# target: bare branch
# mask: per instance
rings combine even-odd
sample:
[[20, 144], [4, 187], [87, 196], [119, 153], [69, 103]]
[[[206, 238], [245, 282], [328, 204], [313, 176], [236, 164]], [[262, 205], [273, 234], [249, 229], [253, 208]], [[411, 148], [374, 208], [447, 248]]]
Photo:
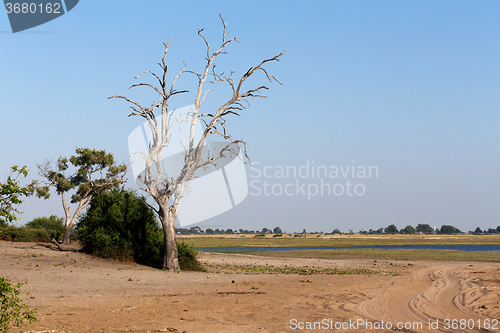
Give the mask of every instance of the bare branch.
[[[226, 54], [226, 48], [230, 43], [239, 41], [234, 37], [228, 38], [227, 24], [219, 14], [222, 25], [222, 42], [216, 47], [212, 48], [204, 34], [204, 29], [198, 29], [198, 35], [202, 38], [206, 51], [204, 68], [197, 70], [187, 69], [186, 63], [167, 88], [167, 70], [166, 58], [170, 41], [164, 44], [164, 53], [159, 65], [162, 71], [159, 75], [149, 71], [141, 73], [137, 78], [148, 72], [156, 79], [155, 85], [147, 82], [135, 84], [130, 88], [146, 86], [152, 89], [158, 94], [158, 101], [151, 104], [150, 108], [143, 107], [138, 103], [125, 97], [116, 95], [109, 98], [122, 98], [131, 104], [132, 111], [129, 116], [138, 115], [148, 120], [148, 124], [151, 131], [152, 139], [147, 152], [140, 152], [140, 156], [136, 156], [133, 162], [140, 157], [146, 158], [144, 174], [136, 176], [146, 187], [145, 191], [151, 195], [158, 205], [157, 209], [153, 208], [158, 214], [163, 226], [166, 242], [164, 267], [178, 270], [175, 242], [175, 221], [183, 194], [189, 181], [195, 177], [195, 171], [212, 165], [217, 167], [217, 161], [229, 154], [235, 154], [240, 158], [242, 149], [246, 159], [250, 162], [247, 152], [247, 143], [242, 140], [234, 140], [229, 133], [225, 117], [232, 115], [239, 116], [249, 105], [249, 98], [266, 98], [263, 92], [269, 88], [265, 85], [243, 89], [245, 81], [254, 74], [261, 71], [268, 81], [281, 83], [265, 68], [267, 63], [279, 60], [284, 52], [262, 61], [256, 67], [250, 67], [238, 80], [232, 71], [228, 73], [218, 72], [216, 61], [221, 54]], [[162, 170], [162, 151], [170, 142], [171, 121], [175, 110], [169, 111], [169, 99], [175, 95], [188, 92], [188, 90], [176, 90], [175, 85], [180, 77], [187, 73], [197, 77], [197, 86], [194, 95], [194, 108], [188, 112], [189, 130], [189, 140], [187, 145], [180, 141], [184, 151], [184, 165], [178, 174], [167, 175], [165, 169]], [[201, 106], [213, 88], [203, 87], [207, 81], [211, 86], [219, 83], [228, 84], [231, 88], [231, 94], [220, 107], [208, 112], [199, 113]], [[224, 147], [206, 151], [207, 140], [210, 135], [218, 135], [227, 142]], [[203, 123], [204, 128], [199, 140], [195, 142], [195, 131], [198, 119]], [[155, 115], [154, 111], [159, 108], [162, 115]]]

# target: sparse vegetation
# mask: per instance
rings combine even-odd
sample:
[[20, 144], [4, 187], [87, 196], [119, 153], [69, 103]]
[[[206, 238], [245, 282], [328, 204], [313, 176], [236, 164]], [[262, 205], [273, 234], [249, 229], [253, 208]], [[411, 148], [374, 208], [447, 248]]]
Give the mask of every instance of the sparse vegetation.
[[500, 262], [500, 256], [497, 251], [478, 251], [474, 252], [468, 251], [439, 250], [427, 249], [411, 250], [405, 249], [355, 249], [319, 250], [274, 251], [224, 251], [224, 253], [239, 253], [249, 255], [255, 255], [267, 257], [298, 258], [333, 259], [366, 259], [389, 260], [422, 260], [445, 261], [465, 261], [488, 262]]
[[8, 332], [10, 328], [15, 327], [19, 328], [25, 325], [25, 321], [31, 323], [37, 320], [35, 316], [36, 310], [31, 310], [29, 306], [23, 303], [23, 299], [20, 297], [21, 291], [20, 289], [25, 283], [12, 284], [8, 278], [0, 277], [0, 332]]
[[288, 274], [311, 275], [315, 275], [319, 274], [328, 275], [356, 274], [371, 275], [385, 273], [381, 271], [362, 268], [345, 268], [329, 267], [325, 268], [310, 266], [286, 266], [262, 265], [248, 264], [244, 265], [228, 264], [210, 264], [206, 267], [219, 271], [240, 274]]
[[17, 214], [22, 213], [16, 209], [16, 205], [19, 205], [23, 203], [23, 197], [28, 197], [32, 195], [36, 192], [38, 198], [48, 198], [43, 192], [42, 188], [38, 186], [38, 181], [34, 180], [29, 185], [22, 186], [18, 178], [26, 178], [28, 174], [27, 166], [19, 167], [15, 165], [11, 167], [11, 173], [7, 178], [6, 183], [0, 183], [0, 217], [3, 217], [0, 221], [0, 226], [6, 226], [8, 222], [17, 221]]

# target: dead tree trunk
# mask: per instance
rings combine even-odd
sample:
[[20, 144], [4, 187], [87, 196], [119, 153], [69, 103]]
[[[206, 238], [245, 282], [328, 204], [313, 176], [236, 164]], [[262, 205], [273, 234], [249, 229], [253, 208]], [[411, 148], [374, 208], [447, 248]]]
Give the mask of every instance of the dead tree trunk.
[[63, 239], [62, 244], [67, 245], [69, 245], [71, 243], [70, 240], [70, 236], [71, 228], [65, 228], [64, 232], [64, 236]]
[[[263, 60], [256, 67], [251, 67], [238, 79], [233, 78], [234, 71], [229, 74], [216, 73], [215, 58], [226, 53], [225, 48], [231, 43], [237, 41], [235, 37], [227, 39], [226, 22], [221, 18], [223, 27], [222, 42], [218, 48], [211, 49], [203, 33], [203, 28], [197, 32], [206, 45], [206, 64], [201, 72], [186, 70], [187, 65], [173, 78], [170, 88], [166, 81], [168, 69], [165, 61], [170, 41], [165, 44], [164, 55], [159, 65], [162, 70], [160, 76], [151, 71], [142, 72], [136, 79], [146, 73], [150, 74], [158, 81], [158, 85], [144, 82], [132, 85], [131, 87], [148, 87], [158, 93], [159, 100], [152, 103], [150, 107], [145, 107], [135, 101], [124, 96], [116, 95], [109, 97], [123, 99], [132, 104], [130, 116], [139, 116], [146, 119], [151, 133], [151, 140], [147, 151], [138, 151], [133, 154], [145, 159], [144, 175], [137, 175], [137, 179], [145, 185], [145, 191], [153, 197], [158, 205], [157, 212], [160, 218], [164, 233], [165, 246], [164, 269], [173, 270], [179, 270], [178, 255], [175, 239], [175, 222], [185, 185], [194, 178], [195, 171], [210, 165], [216, 166], [218, 159], [225, 158], [227, 154], [238, 154], [240, 148], [244, 147], [247, 159], [246, 144], [243, 140], [233, 140], [230, 134], [226, 132], [226, 116], [237, 115], [248, 106], [248, 99], [252, 98], [266, 97], [260, 92], [269, 89], [264, 85], [246, 91], [243, 87], [245, 81], [256, 72], [261, 72], [270, 82], [275, 81], [279, 83], [264, 67], [267, 63], [279, 60], [283, 52], [271, 58]], [[193, 75], [197, 80], [197, 86], [194, 107], [189, 114], [191, 124], [188, 143], [186, 141], [184, 165], [179, 174], [172, 174], [168, 175], [161, 170], [162, 150], [170, 144], [170, 136], [171, 120], [175, 110], [169, 110], [169, 98], [180, 93], [188, 93], [188, 90], [174, 90], [175, 81], [185, 73]], [[204, 89], [205, 83], [213, 85], [220, 82], [230, 85], [232, 93], [224, 99], [219, 107], [208, 113], [201, 113], [201, 105], [207, 95], [214, 88]], [[209, 135], [217, 135], [223, 138], [227, 145], [220, 149], [206, 152], [204, 148]], [[197, 122], [202, 122], [205, 128], [199, 139], [195, 137], [195, 126]], [[168, 201], [173, 197], [173, 203], [169, 205]]]
[[159, 213], [164, 235], [165, 249], [163, 265], [163, 269], [173, 271], [179, 271], [180, 269], [178, 258], [178, 253], [176, 244], [175, 233], [175, 226], [176, 214], [172, 210], [168, 209], [164, 210], [160, 207]]

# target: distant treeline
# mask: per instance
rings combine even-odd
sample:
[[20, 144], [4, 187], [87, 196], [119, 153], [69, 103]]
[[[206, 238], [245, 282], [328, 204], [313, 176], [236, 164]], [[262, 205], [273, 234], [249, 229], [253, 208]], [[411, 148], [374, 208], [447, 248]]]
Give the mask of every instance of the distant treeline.
[[227, 230], [215, 228], [215, 229], [207, 228], [204, 232], [200, 227], [196, 226], [189, 229], [183, 228], [175, 228], [177, 234], [187, 235], [190, 234], [208, 234], [206, 235], [215, 234], [282, 234], [283, 232], [280, 227], [276, 227], [273, 229], [264, 228], [260, 231], [249, 230], [239, 229], [240, 230], [226, 229]]
[[[439, 228], [435, 228], [427, 224], [418, 224], [415, 228], [409, 225], [402, 229], [398, 229], [394, 224], [392, 224], [385, 228], [380, 228], [376, 230], [370, 229], [368, 231], [362, 230], [359, 231], [359, 234], [460, 234], [465, 233], [457, 228], [453, 226], [449, 225], [444, 225]], [[493, 227], [483, 231], [479, 226], [473, 231], [471, 230], [466, 233], [471, 234], [496, 234], [500, 233], [500, 226], [499, 226], [494, 229]], [[334, 229], [332, 233], [342, 234], [338, 229]], [[351, 230], [349, 233], [353, 233]]]
[[[385, 228], [363, 230], [356, 232], [349, 230], [349, 232], [341, 232], [337, 227], [331, 232], [308, 232], [304, 229], [301, 233], [292, 233], [295, 234], [317, 234], [321, 233], [328, 234], [392, 234], [460, 234], [465, 233], [452, 225], [444, 225], [439, 228], [432, 227], [428, 224], [419, 224], [415, 227], [409, 225], [399, 230], [394, 224], [392, 224]], [[208, 228], [204, 230], [196, 226], [197, 227], [185, 228], [176, 228], [177, 234], [187, 235], [202, 234], [210, 235], [217, 234], [282, 234], [284, 233], [280, 227], [276, 227], [273, 229], [263, 228], [261, 231], [257, 230], [249, 230], [241, 229], [237, 230], [229, 229], [215, 229]], [[466, 233], [471, 234], [500, 234], [500, 226], [483, 230], [479, 226], [473, 231], [471, 230]]]

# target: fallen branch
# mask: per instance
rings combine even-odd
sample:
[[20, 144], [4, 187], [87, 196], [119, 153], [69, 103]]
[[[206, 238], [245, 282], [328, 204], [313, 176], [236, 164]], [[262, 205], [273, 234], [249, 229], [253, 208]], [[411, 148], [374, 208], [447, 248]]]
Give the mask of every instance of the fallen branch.
[[55, 245], [55, 248], [52, 246], [49, 247], [55, 250], [66, 251], [70, 251], [77, 252], [81, 249], [77, 246], [75, 245], [67, 245], [61, 244], [56, 240], [52, 238], [51, 241], [51, 243]]

